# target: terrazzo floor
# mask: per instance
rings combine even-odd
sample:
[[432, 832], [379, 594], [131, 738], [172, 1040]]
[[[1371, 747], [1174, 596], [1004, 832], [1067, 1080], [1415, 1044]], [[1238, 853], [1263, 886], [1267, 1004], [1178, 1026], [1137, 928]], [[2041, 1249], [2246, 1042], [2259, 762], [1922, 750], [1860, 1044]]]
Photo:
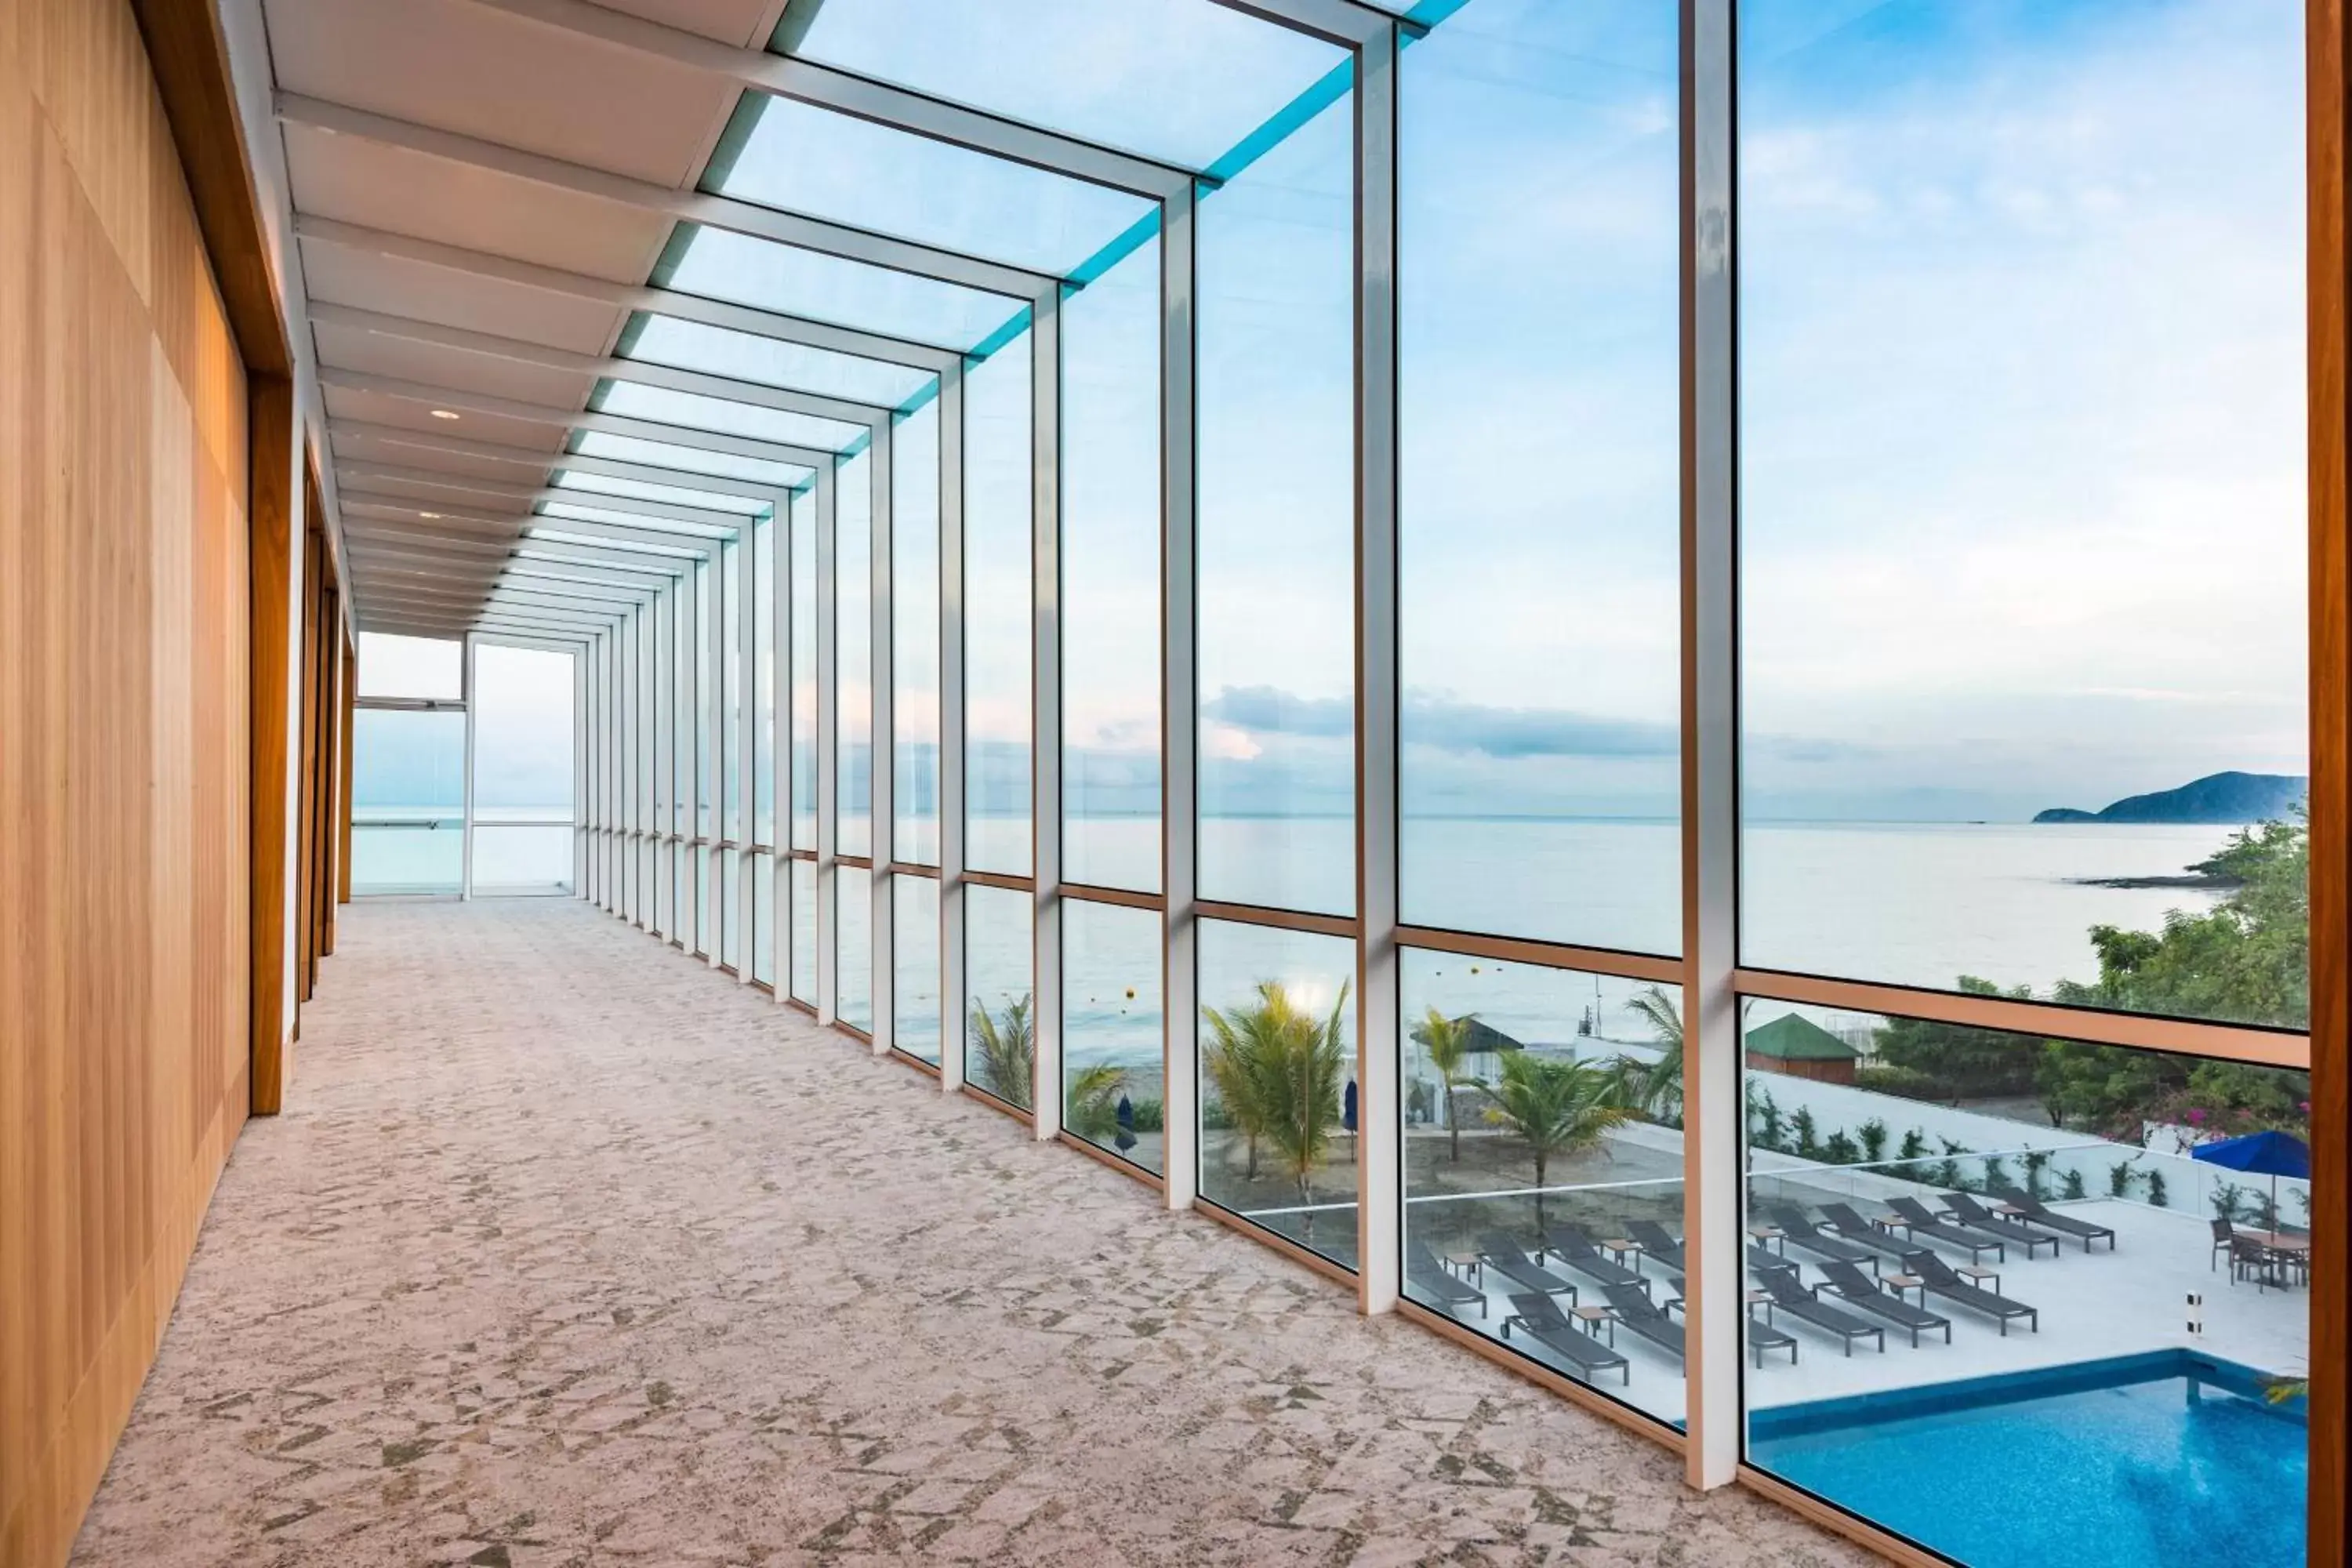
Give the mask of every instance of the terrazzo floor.
[[580, 902], [513, 900], [352, 905], [304, 1021], [288, 1114], [247, 1127], [218, 1189], [165, 1342], [77, 1544], [76, 1564], [547, 1565], [802, 1563], [1854, 1564], [1865, 1555], [1746, 1492], [1691, 1493], [1674, 1457], [1407, 1323], [1357, 1316], [1349, 1294], [1207, 1219], [1162, 1212], [1149, 1190], [833, 1033]]

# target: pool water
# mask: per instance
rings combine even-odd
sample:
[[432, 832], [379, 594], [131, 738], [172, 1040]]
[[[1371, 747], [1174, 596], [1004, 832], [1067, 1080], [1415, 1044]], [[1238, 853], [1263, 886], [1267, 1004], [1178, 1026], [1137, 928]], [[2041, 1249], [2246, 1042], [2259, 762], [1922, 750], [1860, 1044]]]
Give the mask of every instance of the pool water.
[[1974, 1568], [2147, 1568], [2150, 1564], [2207, 1560], [2249, 1568], [2304, 1563], [2307, 1427], [2299, 1403], [2273, 1405], [2263, 1397], [2263, 1373], [2186, 1352], [2166, 1352], [2056, 1370], [1761, 1411], [1750, 1418], [1749, 1458], [1756, 1465]]

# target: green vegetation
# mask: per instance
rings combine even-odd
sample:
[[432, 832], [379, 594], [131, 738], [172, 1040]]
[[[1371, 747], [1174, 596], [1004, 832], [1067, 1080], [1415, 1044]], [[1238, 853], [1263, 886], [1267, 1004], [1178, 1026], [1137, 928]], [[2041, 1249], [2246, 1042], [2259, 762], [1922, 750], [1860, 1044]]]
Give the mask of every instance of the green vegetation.
[[[2137, 1142], [2146, 1121], [2178, 1121], [2231, 1134], [2268, 1128], [2301, 1131], [2308, 1121], [2306, 1074], [1896, 1017], [1876, 1031], [1874, 1061], [1858, 1077], [1862, 1088], [1948, 1103], [1999, 1098], [2032, 1099], [2053, 1126]], [[2228, 891], [2202, 915], [2174, 910], [2158, 933], [2096, 925], [2089, 932], [2100, 968], [2095, 982], [2062, 982], [2051, 994], [2056, 1002], [2116, 1010], [2302, 1028], [2308, 1019], [2308, 834], [2303, 822], [2272, 821], [2235, 833], [2219, 852], [2187, 869]], [[2029, 989], [2004, 992], [1977, 976], [1961, 976], [1962, 993], [2032, 999]]]
[[1069, 1079], [1066, 1099], [1065, 1127], [1070, 1132], [1099, 1145], [1108, 1142], [1117, 1132], [1117, 1103], [1126, 1083], [1126, 1069], [1115, 1064], [1102, 1063], [1087, 1067]]
[[[1247, 1138], [1247, 1177], [1256, 1178], [1262, 1144], [1274, 1152], [1283, 1173], [1295, 1184], [1302, 1205], [1313, 1204], [1312, 1177], [1328, 1155], [1334, 1128], [1340, 1119], [1346, 1058], [1342, 1047], [1348, 990], [1343, 985], [1328, 1017], [1319, 1020], [1297, 1006], [1278, 981], [1260, 982], [1255, 1004], [1228, 1009], [1202, 1008], [1213, 1037], [1203, 1055], [1203, 1068], [1231, 1124]], [[1314, 1215], [1302, 1215], [1310, 1238]]]
[[1607, 1068], [1574, 1061], [1542, 1058], [1522, 1051], [1504, 1057], [1494, 1104], [1486, 1112], [1488, 1122], [1507, 1128], [1528, 1146], [1533, 1157], [1538, 1229], [1543, 1228], [1543, 1189], [1550, 1159], [1596, 1147], [1608, 1129], [1631, 1119], [1633, 1113], [1619, 1103], [1616, 1076]]
[[1647, 1120], [1675, 1128], [1681, 1125], [1684, 1078], [1684, 1027], [1675, 1001], [1662, 986], [1653, 984], [1634, 994], [1629, 1005], [1648, 1023], [1662, 1054], [1654, 1063], [1622, 1056], [1617, 1058], [1612, 1068], [1620, 1104]]
[[1411, 1029], [1411, 1037], [1426, 1051], [1432, 1065], [1442, 1079], [1450, 1136], [1450, 1160], [1458, 1163], [1460, 1157], [1460, 1119], [1458, 1114], [1457, 1089], [1476, 1085], [1477, 1080], [1467, 1073], [1471, 1026], [1475, 1014], [1450, 1020], [1433, 1006], [1429, 1008], [1423, 1022]]
[[1031, 1107], [1034, 1072], [1034, 1038], [1029, 995], [1008, 999], [1001, 1016], [992, 1016], [985, 1006], [975, 998], [968, 1021], [971, 1041], [977, 1053], [984, 1088], [1006, 1102], [1024, 1110]]

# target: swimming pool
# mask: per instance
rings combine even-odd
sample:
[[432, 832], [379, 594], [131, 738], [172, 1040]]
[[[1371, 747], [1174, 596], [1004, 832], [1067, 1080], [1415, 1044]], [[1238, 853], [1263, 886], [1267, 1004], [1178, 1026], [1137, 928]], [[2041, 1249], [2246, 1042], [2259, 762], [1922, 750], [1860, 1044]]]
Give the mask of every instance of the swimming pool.
[[1764, 1410], [1749, 1417], [1750, 1462], [1975, 1568], [2134, 1568], [2195, 1558], [2252, 1568], [2304, 1563], [2307, 1426], [2299, 1403], [2274, 1405], [2264, 1399], [2265, 1373], [2185, 1351], [2167, 1351], [2063, 1368]]

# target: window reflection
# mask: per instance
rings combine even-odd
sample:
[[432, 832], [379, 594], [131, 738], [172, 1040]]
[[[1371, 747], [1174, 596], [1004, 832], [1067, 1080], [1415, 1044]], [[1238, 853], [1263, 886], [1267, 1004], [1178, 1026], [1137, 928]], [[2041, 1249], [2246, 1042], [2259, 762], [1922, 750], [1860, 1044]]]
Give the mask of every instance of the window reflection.
[[1357, 1166], [1360, 1106], [1353, 997], [1354, 943], [1331, 937], [1219, 921], [1200, 923], [1197, 953], [1202, 1016], [1196, 1026], [1200, 1103], [1200, 1195], [1352, 1270], [1357, 1265]]
[[[1947, 1554], [1978, 1564], [2152, 1563], [2224, 1535], [2234, 1562], [2303, 1561], [2311, 1207], [2307, 1073], [1753, 1000], [1744, 1008], [1748, 1279], [1753, 1313], [1797, 1342], [1796, 1355], [1750, 1364], [1744, 1385], [1750, 1461]], [[1996, 1474], [2005, 1506], [1994, 1516], [1954, 1502]]]
[[1063, 1121], [1066, 1131], [1155, 1173], [1164, 1170], [1164, 1052], [1160, 919], [1154, 910], [1067, 900], [1063, 906]]
[[1198, 251], [1200, 893], [1215, 900], [1346, 915], [1354, 908], [1354, 319], [1352, 99], [1343, 96], [1202, 201], [1196, 220]]
[[963, 1022], [964, 1074], [967, 1082], [1021, 1110], [1029, 1109], [1034, 1094], [1034, 919], [1032, 900], [1027, 893], [969, 884], [964, 891], [967, 996]]
[[1402, 907], [1412, 923], [1665, 954], [1679, 949], [1679, 419], [1677, 68], [1676, 8], [1639, 0], [1556, 5], [1473, 0], [1400, 56], [1401, 680]]
[[872, 956], [873, 897], [872, 872], [863, 868], [842, 866], [835, 869], [835, 1016], [843, 1022], [869, 1032], [873, 1026], [873, 972]]
[[1679, 1424], [1685, 1414], [1682, 1063], [1678, 993], [1612, 976], [1408, 949], [1403, 956], [1403, 1294], [1554, 1371], [1592, 1384], [1664, 1421]]
[[936, 1066], [940, 1063], [941, 1044], [939, 883], [930, 878], [899, 874], [892, 878], [894, 994], [891, 1044], [903, 1052]]
[[1063, 306], [1063, 851], [1066, 879], [1086, 884], [1156, 891], [1160, 882], [1160, 248], [1156, 235]]
[[967, 368], [964, 384], [965, 520], [963, 605], [967, 750], [967, 865], [975, 869], [1025, 876], [1032, 872], [1031, 816], [1032, 657], [1034, 474], [1031, 338], [1026, 331], [986, 359]]
[[2177, 910], [2200, 944], [2252, 921], [2259, 945], [2290, 940], [2302, 868], [2284, 873], [2266, 913], [2234, 900], [2215, 858], [2235, 828], [2273, 820], [2292, 834], [2306, 771], [2303, 6], [2288, 0], [2048, 5], [1950, 5], [1890, 9], [1869, 26], [1831, 27], [1802, 0], [1743, 5], [1740, 102], [1743, 961], [1947, 989], [1980, 982], [2118, 1008], [2300, 1025], [2303, 995], [2244, 975], [2185, 983], [2179, 942], [2150, 970], [2097, 928], [2158, 933]]
[[895, 858], [931, 866], [939, 862], [940, 630], [940, 404], [935, 395], [894, 425], [892, 444], [890, 586], [893, 692]]

